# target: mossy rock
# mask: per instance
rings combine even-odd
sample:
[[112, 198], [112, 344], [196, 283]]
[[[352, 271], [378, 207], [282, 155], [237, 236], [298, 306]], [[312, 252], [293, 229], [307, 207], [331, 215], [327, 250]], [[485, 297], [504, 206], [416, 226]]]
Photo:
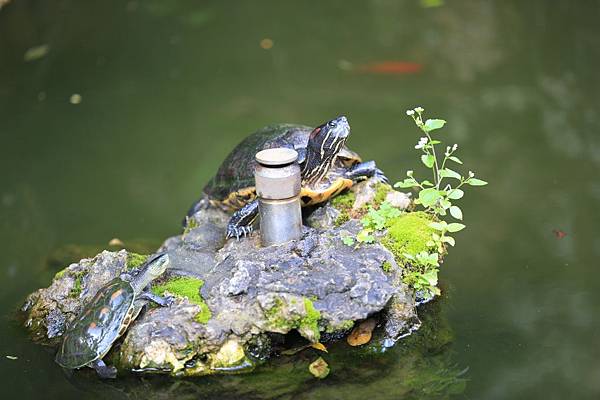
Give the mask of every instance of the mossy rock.
[[200, 294], [200, 289], [204, 284], [204, 280], [188, 277], [176, 277], [166, 281], [166, 282], [156, 285], [152, 288], [152, 292], [158, 295], [164, 295], [165, 293], [169, 293], [177, 297], [187, 298], [190, 302], [200, 306], [201, 310], [194, 318], [197, 322], [205, 324], [209, 321], [212, 316], [212, 314], [208, 306]]
[[423, 251], [428, 251], [432, 248], [427, 244], [435, 230], [428, 225], [434, 220], [433, 217], [425, 212], [409, 212], [395, 218], [388, 222], [387, 230], [381, 241], [393, 254], [397, 262], [402, 265], [406, 264], [406, 260], [405, 253], [415, 255]]

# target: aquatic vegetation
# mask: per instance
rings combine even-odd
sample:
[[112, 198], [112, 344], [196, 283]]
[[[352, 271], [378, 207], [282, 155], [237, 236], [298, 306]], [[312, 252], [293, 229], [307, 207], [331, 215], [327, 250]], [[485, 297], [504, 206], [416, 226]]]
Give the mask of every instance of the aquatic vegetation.
[[200, 294], [200, 289], [204, 284], [204, 280], [188, 277], [178, 277], [167, 281], [152, 288], [152, 292], [158, 295], [163, 295], [167, 292], [177, 297], [182, 297], [187, 298], [190, 302], [200, 306], [201, 310], [195, 317], [195, 320], [200, 323], [207, 323], [212, 316], [212, 314], [208, 306]]

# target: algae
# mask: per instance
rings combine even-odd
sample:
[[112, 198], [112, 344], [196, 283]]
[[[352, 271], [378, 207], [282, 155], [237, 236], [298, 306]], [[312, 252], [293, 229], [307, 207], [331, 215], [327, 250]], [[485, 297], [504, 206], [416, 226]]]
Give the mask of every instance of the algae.
[[200, 294], [200, 289], [204, 284], [204, 280], [188, 277], [178, 277], [169, 280], [152, 288], [152, 292], [158, 295], [163, 295], [167, 292], [177, 297], [182, 297], [187, 298], [190, 302], [200, 306], [201, 310], [195, 317], [195, 320], [200, 323], [207, 323], [212, 316], [212, 314], [208, 306]]

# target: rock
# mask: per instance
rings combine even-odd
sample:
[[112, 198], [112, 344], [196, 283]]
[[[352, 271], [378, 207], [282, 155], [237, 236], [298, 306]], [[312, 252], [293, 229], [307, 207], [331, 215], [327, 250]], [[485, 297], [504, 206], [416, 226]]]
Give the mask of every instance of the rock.
[[325, 230], [334, 227], [336, 222], [340, 216], [342, 212], [328, 203], [322, 206], [318, 207], [310, 213], [306, 219], [305, 217], [305, 223], [309, 226], [318, 229]]
[[407, 194], [400, 192], [392, 190], [386, 194], [385, 201], [389, 203], [394, 207], [401, 209], [407, 209], [411, 203], [411, 199]]
[[[133, 321], [121, 342], [107, 356], [119, 370], [148, 371], [188, 376], [247, 370], [271, 355], [271, 337], [296, 331], [309, 342], [316, 343], [325, 338], [338, 339], [347, 333], [354, 323], [383, 312], [385, 337], [392, 342], [418, 325], [412, 289], [401, 283], [400, 273], [385, 272], [382, 268], [385, 262], [400, 270], [391, 253], [379, 242], [352, 247], [342, 243], [342, 236], [355, 236], [363, 228], [358, 221], [351, 219], [336, 226], [334, 215], [324, 216], [332, 211], [325, 206], [313, 219], [314, 225], [305, 227], [299, 240], [268, 247], [261, 247], [258, 234], [242, 240], [223, 241], [228, 215], [217, 209], [201, 210], [190, 219], [183, 234], [166, 240], [159, 250], [169, 252], [171, 263], [168, 272], [153, 285], [157, 288], [181, 275], [191, 276], [196, 283], [193, 295], [172, 291], [177, 299], [170, 307], [150, 307]], [[36, 339], [47, 344], [56, 344], [65, 327], [100, 288], [122, 272], [135, 272], [128, 269], [128, 252], [124, 250], [117, 252], [104, 251], [92, 259], [84, 259], [70, 266], [56, 276], [51, 285], [30, 295], [23, 309], [27, 313], [29, 327]], [[205, 319], [198, 318], [206, 304], [210, 310]], [[357, 199], [365, 197], [360, 191], [355, 193]], [[315, 223], [327, 218], [328, 222], [321, 225]], [[372, 186], [366, 183], [362, 187], [366, 190]]]

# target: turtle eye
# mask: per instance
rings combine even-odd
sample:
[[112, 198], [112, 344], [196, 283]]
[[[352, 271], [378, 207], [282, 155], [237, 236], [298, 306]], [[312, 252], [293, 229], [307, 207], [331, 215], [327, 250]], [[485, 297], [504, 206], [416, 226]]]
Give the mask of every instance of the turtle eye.
[[333, 121], [329, 121], [328, 124], [328, 126], [331, 128], [335, 128], [337, 124], [336, 123], [336, 122], [332, 120]]

